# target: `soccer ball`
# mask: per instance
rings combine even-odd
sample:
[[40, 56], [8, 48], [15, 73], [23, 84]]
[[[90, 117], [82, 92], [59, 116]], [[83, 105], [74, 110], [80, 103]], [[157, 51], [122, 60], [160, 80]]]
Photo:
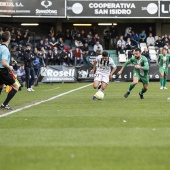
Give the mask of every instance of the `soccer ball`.
[[102, 91], [98, 91], [95, 95], [97, 99], [102, 100], [104, 97], [104, 93]]

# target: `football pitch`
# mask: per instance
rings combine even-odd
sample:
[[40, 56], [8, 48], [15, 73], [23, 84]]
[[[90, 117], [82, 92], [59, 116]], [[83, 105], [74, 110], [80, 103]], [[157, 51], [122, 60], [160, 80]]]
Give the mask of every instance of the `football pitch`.
[[[9, 104], [15, 108], [14, 112], [8, 111], [0, 110], [0, 169], [3, 170], [169, 170], [170, 166], [170, 103], [167, 99], [170, 95], [170, 86], [169, 81], [167, 84], [168, 90], [159, 90], [160, 86], [159, 82], [150, 82], [148, 92], [144, 94], [145, 100], [139, 99], [139, 92], [143, 86], [139, 82], [126, 100], [123, 96], [126, 92], [131, 82], [111, 82], [105, 90], [105, 96], [103, 100], [93, 102], [92, 97], [96, 91], [92, 87], [92, 83], [68, 83], [44, 84], [34, 87], [35, 92], [27, 92], [25, 87], [21, 90]], [[0, 99], [1, 104], [6, 96], [6, 92], [2, 92]]]

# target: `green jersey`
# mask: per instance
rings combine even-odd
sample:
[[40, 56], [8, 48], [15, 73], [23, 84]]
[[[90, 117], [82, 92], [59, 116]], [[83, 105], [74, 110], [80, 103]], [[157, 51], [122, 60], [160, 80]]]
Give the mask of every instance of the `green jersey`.
[[149, 66], [147, 58], [145, 56], [141, 56], [141, 58], [139, 60], [134, 57], [136, 56], [132, 56], [132, 58], [125, 63], [124, 64], [123, 66], [125, 67], [129, 64], [132, 64], [137, 65], [142, 67], [142, 69], [138, 69], [134, 68], [133, 73], [133, 77], [137, 77], [138, 79], [138, 80], [142, 81], [143, 84], [149, 84], [149, 76], [148, 74], [149, 70]]
[[164, 54], [159, 54], [159, 55], [158, 59], [159, 67], [167, 68], [170, 62], [170, 54], [166, 54], [166, 56], [162, 55]]
[[148, 61], [146, 57], [145, 56], [141, 56], [141, 58], [139, 60], [134, 57], [136, 56], [132, 56], [131, 60], [130, 58], [126, 63], [125, 62], [123, 66], [125, 67], [130, 64], [132, 64], [142, 66], [142, 69], [138, 69], [134, 68], [134, 72], [138, 73], [140, 76], [148, 76], [149, 68]]

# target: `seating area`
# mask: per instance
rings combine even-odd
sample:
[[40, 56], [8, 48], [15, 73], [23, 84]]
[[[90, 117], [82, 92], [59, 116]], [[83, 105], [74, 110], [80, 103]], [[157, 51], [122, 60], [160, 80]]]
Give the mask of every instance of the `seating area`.
[[[151, 65], [155, 65], [157, 64], [158, 52], [159, 51], [157, 47], [153, 46], [151, 46], [147, 47], [146, 43], [140, 43], [139, 46], [140, 49], [141, 47], [141, 52], [143, 52], [145, 48], [148, 50], [149, 55], [150, 59], [150, 63]], [[126, 51], [122, 54], [118, 54], [118, 59], [119, 65], [122, 65], [124, 63], [129, 59], [130, 59], [133, 53], [133, 50], [124, 50]]]

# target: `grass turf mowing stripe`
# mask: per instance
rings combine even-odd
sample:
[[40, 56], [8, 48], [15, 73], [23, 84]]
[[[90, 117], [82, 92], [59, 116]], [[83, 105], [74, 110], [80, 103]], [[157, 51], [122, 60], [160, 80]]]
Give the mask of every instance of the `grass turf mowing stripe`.
[[0, 118], [3, 117], [7, 116], [12, 114], [23, 110], [29, 108], [40, 104], [46, 102], [53, 100], [57, 98], [73, 92], [79, 90], [80, 90], [89, 86], [93, 84], [91, 83], [89, 84], [84, 86], [71, 90], [68, 91], [60, 94], [58, 95], [45, 100], [43, 100], [39, 102], [33, 103], [35, 104], [28, 105], [24, 107], [17, 109], [7, 113], [0, 115]]

